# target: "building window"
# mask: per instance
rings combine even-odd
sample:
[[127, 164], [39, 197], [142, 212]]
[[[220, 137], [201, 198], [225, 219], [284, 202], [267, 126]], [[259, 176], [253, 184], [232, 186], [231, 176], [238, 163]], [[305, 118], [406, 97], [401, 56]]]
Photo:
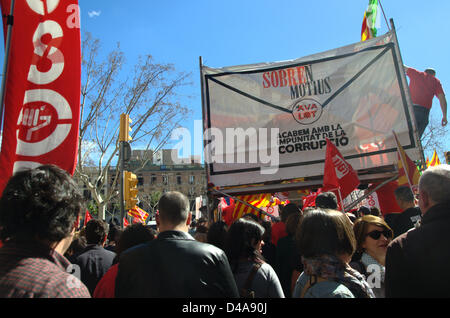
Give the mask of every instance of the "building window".
[[164, 175], [162, 176], [163, 180], [163, 184], [166, 185], [168, 184], [168, 176], [166, 175]]
[[182, 180], [181, 175], [177, 175], [176, 177], [177, 181], [177, 184], [180, 185], [182, 184]]
[[189, 178], [189, 184], [194, 184], [195, 180], [195, 176], [194, 175], [190, 175]]
[[152, 174], [151, 177], [151, 183], [152, 185], [156, 183], [157, 181], [157, 176], [154, 174]]
[[143, 176], [138, 176], [138, 181], [137, 185], [139, 186], [143, 186], [144, 184], [144, 180]]

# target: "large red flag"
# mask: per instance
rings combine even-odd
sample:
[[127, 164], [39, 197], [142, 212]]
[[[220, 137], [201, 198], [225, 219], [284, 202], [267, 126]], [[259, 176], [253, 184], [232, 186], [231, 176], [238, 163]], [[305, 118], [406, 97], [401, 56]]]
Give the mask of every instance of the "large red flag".
[[[78, 145], [81, 78], [81, 54], [78, 0], [57, 1], [23, 0], [15, 2], [13, 17], [14, 23], [12, 28], [5, 94], [3, 134], [0, 158], [0, 194], [13, 172], [22, 168], [35, 167], [42, 164], [54, 164], [73, 174], [75, 168]], [[11, 0], [0, 0], [4, 20], [10, 12]]]
[[351, 165], [347, 163], [335, 145], [327, 138], [326, 156], [325, 161], [324, 177], [322, 191], [324, 192], [338, 188], [343, 199], [349, 195], [360, 183], [357, 173], [353, 169]]

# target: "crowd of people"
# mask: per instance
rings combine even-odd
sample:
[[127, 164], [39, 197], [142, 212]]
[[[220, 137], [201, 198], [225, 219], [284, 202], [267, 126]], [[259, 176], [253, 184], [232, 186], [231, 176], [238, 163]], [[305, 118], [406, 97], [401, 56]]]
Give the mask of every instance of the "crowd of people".
[[66, 172], [52, 165], [46, 165], [16, 173], [9, 181], [0, 199], [0, 239], [3, 245], [0, 249], [0, 297], [22, 298], [41, 297], [125, 298], [129, 297], [176, 298], [378, 298], [405, 297], [449, 297], [450, 273], [446, 270], [450, 262], [450, 165], [441, 165], [428, 168], [420, 178], [417, 199], [409, 187], [400, 187], [394, 192], [399, 205], [404, 211], [394, 217], [376, 209], [361, 207], [351, 213], [339, 212], [336, 196], [331, 192], [319, 193], [314, 206], [303, 209], [301, 205], [290, 203], [281, 207], [280, 221], [274, 223], [260, 219], [253, 214], [244, 215], [229, 226], [223, 221], [212, 222], [202, 218], [193, 221], [187, 197], [179, 192], [165, 192], [158, 202], [157, 231], [144, 224], [132, 224], [123, 229], [98, 219], [92, 219], [78, 232], [77, 227], [83, 206], [82, 196], [76, 184]]

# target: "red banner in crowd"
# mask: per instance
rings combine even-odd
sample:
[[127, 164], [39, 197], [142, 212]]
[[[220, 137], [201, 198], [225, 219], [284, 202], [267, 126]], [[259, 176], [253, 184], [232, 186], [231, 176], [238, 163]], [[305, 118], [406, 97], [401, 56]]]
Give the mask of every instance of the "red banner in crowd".
[[84, 223], [83, 226], [86, 226], [88, 222], [92, 219], [92, 217], [89, 212], [90, 211], [86, 210], [84, 219]]
[[[27, 0], [25, 1], [15, 1], [7, 77], [5, 99], [2, 146], [0, 156], [0, 194], [13, 172], [22, 168], [33, 167], [43, 164], [54, 164], [73, 174], [75, 168], [78, 146], [81, 73], [81, 50], [78, 0], [45, 0]], [[11, 0], [0, 0], [1, 9], [5, 20], [10, 11]]]
[[325, 164], [323, 186], [322, 191], [325, 192], [331, 189], [335, 188], [339, 188], [343, 200], [347, 196], [358, 186], [360, 182], [357, 174], [349, 163], [347, 163], [335, 145], [328, 139], [327, 141]]

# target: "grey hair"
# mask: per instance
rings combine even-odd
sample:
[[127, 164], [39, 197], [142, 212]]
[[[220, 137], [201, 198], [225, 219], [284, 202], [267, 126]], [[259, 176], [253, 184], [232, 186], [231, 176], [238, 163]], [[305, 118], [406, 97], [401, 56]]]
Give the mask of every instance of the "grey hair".
[[419, 189], [420, 189], [428, 194], [432, 201], [436, 203], [442, 203], [450, 199], [450, 165], [446, 164], [441, 164], [441, 165], [429, 167], [428, 169], [424, 171], [419, 181]]

